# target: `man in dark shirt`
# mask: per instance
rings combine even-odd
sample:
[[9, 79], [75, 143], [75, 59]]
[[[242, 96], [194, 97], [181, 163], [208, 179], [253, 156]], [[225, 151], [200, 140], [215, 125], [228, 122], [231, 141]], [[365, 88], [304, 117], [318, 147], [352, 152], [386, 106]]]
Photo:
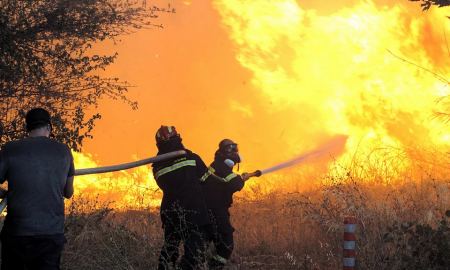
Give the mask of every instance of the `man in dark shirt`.
[[210, 214], [213, 227], [213, 242], [217, 253], [212, 257], [208, 263], [210, 269], [222, 269], [230, 258], [233, 250], [234, 244], [233, 235], [234, 229], [231, 224], [229, 210], [233, 202], [232, 198], [234, 193], [241, 190], [244, 186], [245, 182], [249, 178], [247, 173], [240, 175], [233, 173], [233, 168], [235, 164], [240, 163], [241, 159], [238, 152], [238, 148], [236, 143], [228, 139], [224, 139], [219, 144], [219, 149], [216, 151], [214, 160], [210, 165], [208, 173], [204, 175], [201, 180], [205, 183], [202, 185], [205, 196], [207, 206]]
[[183, 146], [181, 138], [174, 126], [161, 126], [155, 135], [158, 149], [158, 155], [179, 150], [185, 150], [187, 155], [156, 163], [153, 164], [153, 174], [158, 185], [163, 192], [163, 196], [161, 204], [160, 213], [164, 231], [164, 242], [159, 259], [158, 270], [166, 270], [175, 268], [178, 257], [179, 246], [182, 241], [184, 245], [184, 254], [180, 262], [181, 269], [200, 269], [204, 260], [204, 256], [206, 232], [210, 223], [204, 197], [202, 192], [200, 179], [207, 171], [207, 167], [200, 157]]
[[0, 183], [8, 182], [7, 203], [7, 213], [1, 235], [2, 255], [1, 270], [41, 269], [60, 269], [60, 258], [65, 240], [64, 235], [64, 198], [70, 198], [73, 194], [73, 184], [74, 168], [73, 159], [70, 149], [65, 145], [49, 138], [51, 130], [50, 114], [45, 110], [38, 107], [29, 111], [26, 116], [26, 126], [29, 136], [24, 139], [10, 142], [4, 145], [0, 152]]

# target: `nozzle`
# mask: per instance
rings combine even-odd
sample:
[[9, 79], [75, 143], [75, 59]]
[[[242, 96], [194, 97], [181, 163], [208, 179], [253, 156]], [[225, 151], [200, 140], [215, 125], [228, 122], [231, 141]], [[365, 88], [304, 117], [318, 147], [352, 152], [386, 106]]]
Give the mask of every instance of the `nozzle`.
[[263, 173], [259, 170], [257, 170], [251, 173], [247, 173], [247, 176], [248, 178], [253, 177], [260, 177], [262, 174]]

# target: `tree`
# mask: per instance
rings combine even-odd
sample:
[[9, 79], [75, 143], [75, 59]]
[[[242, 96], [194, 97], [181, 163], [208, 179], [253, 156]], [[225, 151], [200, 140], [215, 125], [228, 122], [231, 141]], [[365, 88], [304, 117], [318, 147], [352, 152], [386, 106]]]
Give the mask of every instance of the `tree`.
[[424, 11], [429, 9], [432, 5], [437, 5], [435, 6], [442, 7], [449, 6], [450, 4], [450, 0], [411, 0], [409, 1], [417, 2], [421, 2], [422, 9], [424, 10]]
[[84, 139], [92, 137], [90, 133], [95, 125], [95, 121], [101, 117], [99, 114], [85, 115], [86, 108], [97, 105], [99, 99], [105, 97], [124, 101], [135, 109], [137, 104], [125, 97], [129, 84], [118, 79], [99, 76], [99, 71], [103, 70], [117, 58], [117, 53], [113, 55], [100, 55], [91, 53], [90, 48], [96, 43], [106, 40], [115, 40], [121, 35], [127, 34], [144, 27], [163, 27], [152, 23], [160, 12], [176, 12], [172, 7], [160, 8], [155, 6], [147, 7], [145, 1], [107, 0], [0, 0], [0, 145], [10, 140], [24, 137], [23, 118], [27, 110], [38, 105], [47, 109], [53, 114], [54, 128], [53, 132], [56, 138], [69, 145], [72, 149], [79, 150]]

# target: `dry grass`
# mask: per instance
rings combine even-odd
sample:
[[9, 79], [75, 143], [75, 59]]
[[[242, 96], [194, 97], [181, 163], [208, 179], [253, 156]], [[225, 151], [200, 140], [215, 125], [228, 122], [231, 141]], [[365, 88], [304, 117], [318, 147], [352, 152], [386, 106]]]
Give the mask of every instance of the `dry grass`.
[[[343, 218], [348, 215], [356, 216], [359, 221], [357, 232], [357, 259], [358, 269], [394, 270], [407, 269], [430, 269], [439, 270], [450, 269], [450, 232], [445, 212], [450, 209], [450, 169], [446, 159], [434, 165], [427, 161], [417, 163], [416, 170], [399, 173], [392, 164], [399, 164], [398, 157], [389, 161], [353, 161], [347, 166], [336, 166], [325, 176], [304, 190], [274, 189], [270, 191], [258, 188], [247, 188], [239, 194], [231, 211], [233, 224], [235, 228], [235, 250], [228, 269], [342, 269]], [[63, 257], [63, 269], [136, 269], [155, 269], [162, 240], [162, 231], [157, 209], [114, 210], [92, 198], [86, 200], [78, 196], [67, 209], [66, 234], [68, 240]]]
[[[449, 183], [440, 182], [418, 183], [394, 186], [375, 184], [358, 184], [356, 181], [332, 185], [328, 185], [314, 191], [287, 194], [274, 192], [267, 197], [252, 201], [238, 200], [232, 209], [233, 224], [236, 229], [235, 235], [236, 243], [232, 261], [228, 269], [341, 269], [342, 253], [343, 219], [347, 215], [354, 215], [360, 220], [357, 233], [358, 243], [358, 261], [359, 269], [404, 269], [399, 256], [403, 254], [401, 242], [407, 240], [407, 235], [397, 232], [392, 228], [397, 224], [429, 224], [435, 227], [443, 217], [445, 210], [449, 208]], [[67, 218], [67, 244], [64, 256], [63, 269], [151, 269], [155, 267], [162, 240], [162, 231], [158, 214], [153, 210], [147, 210], [118, 212], [108, 209], [105, 205], [74, 201], [84, 206], [73, 206]], [[389, 242], [386, 238], [387, 233], [394, 233], [397, 238], [394, 242]], [[450, 237], [447, 231], [445, 241], [449, 241]], [[449, 269], [447, 268], [427, 268], [431, 269]], [[85, 209], [90, 204], [92, 209]]]

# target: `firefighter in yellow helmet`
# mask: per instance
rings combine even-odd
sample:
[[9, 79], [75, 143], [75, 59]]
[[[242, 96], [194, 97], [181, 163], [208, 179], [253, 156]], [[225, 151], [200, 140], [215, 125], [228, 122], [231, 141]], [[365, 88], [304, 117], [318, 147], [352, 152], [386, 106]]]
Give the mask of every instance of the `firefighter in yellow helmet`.
[[241, 190], [244, 187], [245, 181], [249, 179], [247, 174], [238, 175], [233, 172], [233, 167], [237, 164], [241, 162], [237, 144], [233, 141], [229, 139], [224, 139], [219, 144], [219, 149], [216, 151], [214, 159], [209, 168], [207, 173], [202, 178], [203, 188], [208, 209], [213, 227], [213, 235], [212, 240], [216, 249], [216, 253], [208, 262], [210, 269], [221, 269], [224, 267], [231, 256], [234, 245], [233, 235], [234, 229], [231, 224], [229, 210], [233, 201], [232, 197], [234, 193]]

